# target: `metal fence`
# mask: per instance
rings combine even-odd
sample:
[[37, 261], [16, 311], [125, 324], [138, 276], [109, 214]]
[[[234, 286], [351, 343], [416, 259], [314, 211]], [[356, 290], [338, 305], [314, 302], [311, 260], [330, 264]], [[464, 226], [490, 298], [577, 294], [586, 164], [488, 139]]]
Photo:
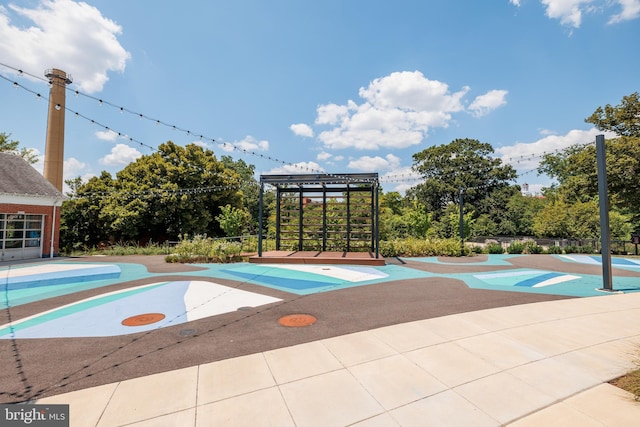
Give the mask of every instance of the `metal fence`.
[[[589, 253], [587, 249], [592, 248], [592, 253], [601, 253], [601, 246], [600, 239], [579, 239], [575, 238], [563, 239], [545, 239], [526, 236], [477, 236], [466, 241], [482, 245], [491, 242], [496, 242], [502, 245], [505, 249], [513, 242], [533, 241], [538, 245], [546, 249], [552, 246], [555, 246], [572, 250], [577, 249], [575, 252], [582, 252]], [[638, 244], [634, 244], [631, 240], [611, 240], [610, 245], [612, 254], [623, 255], [638, 255]]]

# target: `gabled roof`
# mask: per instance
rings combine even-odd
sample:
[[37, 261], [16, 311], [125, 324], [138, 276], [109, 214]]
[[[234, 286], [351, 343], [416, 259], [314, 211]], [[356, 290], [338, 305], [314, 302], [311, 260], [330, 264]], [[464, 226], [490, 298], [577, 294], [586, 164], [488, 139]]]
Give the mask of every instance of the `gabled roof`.
[[45, 178], [25, 160], [17, 154], [6, 152], [0, 152], [0, 194], [6, 194], [32, 196], [62, 197], [61, 193]]

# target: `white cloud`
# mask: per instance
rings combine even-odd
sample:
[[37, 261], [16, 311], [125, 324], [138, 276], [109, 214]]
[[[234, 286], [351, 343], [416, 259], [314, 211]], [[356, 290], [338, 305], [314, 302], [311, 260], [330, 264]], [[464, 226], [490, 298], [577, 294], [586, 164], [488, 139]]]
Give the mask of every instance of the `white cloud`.
[[358, 159], [350, 161], [348, 165], [349, 168], [359, 170], [365, 172], [373, 172], [383, 170], [395, 170], [400, 166], [401, 160], [392, 154], [389, 154], [384, 158], [377, 156], [376, 157], [364, 156]]
[[329, 153], [322, 151], [324, 152], [320, 152], [316, 157], [316, 160], [321, 161], [325, 161], [331, 158], [332, 156], [333, 155]]
[[107, 166], [119, 166], [126, 165], [133, 162], [137, 159], [143, 155], [136, 149], [124, 144], [118, 144], [112, 148], [111, 153], [99, 160], [100, 163]]
[[209, 147], [209, 145], [205, 142], [201, 140], [197, 140], [190, 142], [195, 145], [203, 148], [204, 149], [208, 149]]
[[239, 150], [247, 152], [263, 151], [267, 151], [269, 148], [269, 142], [265, 140], [261, 140], [259, 141], [255, 138], [251, 136], [246, 136], [245, 138], [239, 141], [235, 141], [230, 143], [221, 143], [220, 146], [222, 150], [226, 152], [230, 152]]
[[96, 176], [94, 173], [90, 172], [90, 167], [88, 164], [84, 163], [73, 157], [69, 157], [64, 161], [63, 170], [63, 192], [70, 192], [70, 188], [64, 181], [75, 178], [79, 176], [83, 182], [87, 182], [92, 177]]
[[334, 125], [339, 123], [343, 120], [349, 116], [349, 109], [355, 110], [356, 106], [353, 101], [349, 100], [347, 106], [338, 105], [333, 103], [319, 106], [317, 109], [317, 117], [315, 121], [316, 124], [323, 124]]
[[540, 129], [539, 132], [540, 134], [545, 136], [548, 135], [556, 135], [557, 133], [557, 132], [552, 130], [546, 129]]
[[284, 165], [280, 167], [274, 168], [267, 172], [267, 174], [298, 174], [311, 173], [324, 172], [324, 169], [318, 164], [314, 162], [310, 161], [311, 162], [302, 162], [291, 164]]
[[[72, 76], [80, 89], [89, 93], [100, 92], [108, 79], [107, 72], [114, 71], [123, 72], [130, 55], [120, 44], [116, 37], [123, 29], [113, 21], [103, 16], [97, 8], [86, 3], [67, 0], [40, 0], [37, 6], [32, 9], [11, 4], [6, 8], [0, 7], [0, 55], [4, 62], [22, 69], [36, 76], [42, 76], [45, 70], [53, 65], [61, 68]], [[34, 23], [29, 27], [11, 25], [11, 12]]]
[[346, 105], [330, 104], [319, 106], [317, 110], [318, 115], [315, 123], [319, 125], [331, 125], [331, 129], [321, 132], [317, 138], [328, 148], [335, 149], [354, 148], [364, 150], [375, 150], [381, 148], [404, 148], [420, 144], [427, 135], [430, 128], [447, 127], [452, 120], [452, 113], [464, 111], [462, 99], [469, 90], [468, 86], [455, 93], [450, 92], [447, 84], [426, 78], [420, 71], [408, 72], [393, 72], [387, 76], [373, 80], [366, 88], [360, 88], [359, 96], [365, 101], [359, 105], [349, 100]]
[[[548, 135], [536, 141], [529, 143], [518, 142], [512, 145], [498, 148], [494, 150], [499, 156], [504, 164], [511, 164], [517, 171], [529, 171], [537, 168], [542, 159], [542, 155], [559, 151], [575, 144], [586, 144], [595, 141], [596, 135], [603, 134], [603, 132], [593, 128], [587, 131], [581, 130], [572, 130], [564, 135]], [[614, 137], [615, 135], [611, 133], [604, 133], [605, 137]]]
[[421, 175], [417, 173], [410, 167], [402, 167], [392, 171], [390, 171], [380, 176], [380, 180], [385, 192], [396, 191], [403, 195], [407, 192], [406, 191], [423, 181]]
[[477, 97], [475, 99], [468, 108], [474, 117], [480, 117], [490, 113], [497, 108], [506, 104], [505, 98], [508, 93], [506, 90], [491, 90], [485, 94]]
[[119, 137], [118, 133], [112, 130], [108, 130], [104, 131], [97, 131], [95, 134], [97, 138], [101, 140], [113, 142], [114, 141]]
[[[559, 19], [561, 24], [575, 28], [580, 28], [582, 21], [583, 13], [591, 13], [600, 12], [615, 7], [620, 6], [622, 10], [618, 13], [611, 16], [608, 23], [612, 24], [635, 19], [640, 18], [640, 0], [540, 0], [542, 4], [546, 7], [546, 15], [552, 19]], [[514, 5], [519, 6], [519, 0], [510, 0]]]
[[88, 167], [86, 163], [80, 161], [73, 157], [70, 157], [65, 160], [63, 165], [64, 175], [64, 179], [70, 179], [82, 174], [86, 172]]
[[617, 0], [617, 4], [618, 2], [622, 8], [621, 12], [612, 16], [609, 21], [610, 24], [636, 19], [640, 17], [640, 0]]
[[301, 123], [297, 124], [292, 124], [290, 127], [294, 134], [299, 136], [308, 137], [313, 137], [314, 133], [312, 129], [309, 125]]
[[546, 15], [550, 18], [560, 20], [561, 24], [571, 26], [575, 28], [579, 28], [581, 24], [583, 10], [585, 6], [593, 2], [593, 0], [541, 0], [541, 3], [546, 6]]
[[510, 3], [518, 7], [520, 6], [520, 0], [509, 0]]

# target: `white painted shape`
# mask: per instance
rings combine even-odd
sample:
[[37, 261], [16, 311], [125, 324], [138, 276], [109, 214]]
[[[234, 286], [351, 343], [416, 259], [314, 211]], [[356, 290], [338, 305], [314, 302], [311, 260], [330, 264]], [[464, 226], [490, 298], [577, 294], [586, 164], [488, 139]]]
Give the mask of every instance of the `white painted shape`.
[[200, 281], [190, 281], [188, 288], [184, 296], [184, 301], [187, 312], [187, 321], [191, 321], [224, 313], [235, 311], [241, 307], [254, 307], [280, 301], [280, 299], [229, 287], [210, 282]]
[[562, 275], [564, 276], [560, 276], [549, 279], [541, 282], [533, 286], [534, 288], [543, 287], [547, 286], [554, 285], [572, 280], [578, 279], [582, 278], [580, 276], [570, 275]]
[[384, 278], [388, 277], [388, 275], [374, 268], [360, 267], [353, 269], [333, 266], [319, 265], [291, 265], [263, 264], [265, 266], [273, 268], [277, 268], [321, 275], [347, 281], [352, 282], [359, 282]]
[[517, 271], [503, 272], [499, 273], [477, 274], [473, 276], [479, 279], [488, 279], [509, 277], [513, 277], [531, 275], [539, 275], [544, 273], [540, 270], [519, 270]]
[[11, 326], [15, 326], [22, 323], [34, 318], [40, 317], [49, 313], [61, 310], [67, 308], [93, 300], [105, 297], [111, 295], [115, 295], [120, 293], [127, 292], [133, 289], [141, 289], [157, 285], [163, 282], [159, 282], [146, 285], [143, 285], [132, 288], [128, 288], [111, 292], [101, 294], [78, 301], [38, 313], [34, 315], [6, 324], [0, 325], [0, 329], [2, 329]]
[[2, 273], [6, 273], [6, 277], [20, 277], [32, 275], [36, 276], [41, 274], [88, 270], [93, 269], [100, 269], [103, 274], [105, 269], [111, 270], [115, 268], [119, 273], [120, 269], [117, 266], [108, 264], [109, 265], [101, 264], [64, 264], [52, 263], [50, 264], [33, 266], [21, 268], [4, 269], [4, 271], [0, 270]]

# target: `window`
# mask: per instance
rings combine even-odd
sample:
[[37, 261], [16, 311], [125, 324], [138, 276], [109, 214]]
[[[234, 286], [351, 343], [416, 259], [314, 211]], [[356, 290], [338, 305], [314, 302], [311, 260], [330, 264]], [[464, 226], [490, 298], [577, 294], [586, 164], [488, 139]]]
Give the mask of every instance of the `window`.
[[0, 214], [0, 249], [9, 249], [36, 248], [40, 246], [43, 219], [43, 215], [7, 214]]

